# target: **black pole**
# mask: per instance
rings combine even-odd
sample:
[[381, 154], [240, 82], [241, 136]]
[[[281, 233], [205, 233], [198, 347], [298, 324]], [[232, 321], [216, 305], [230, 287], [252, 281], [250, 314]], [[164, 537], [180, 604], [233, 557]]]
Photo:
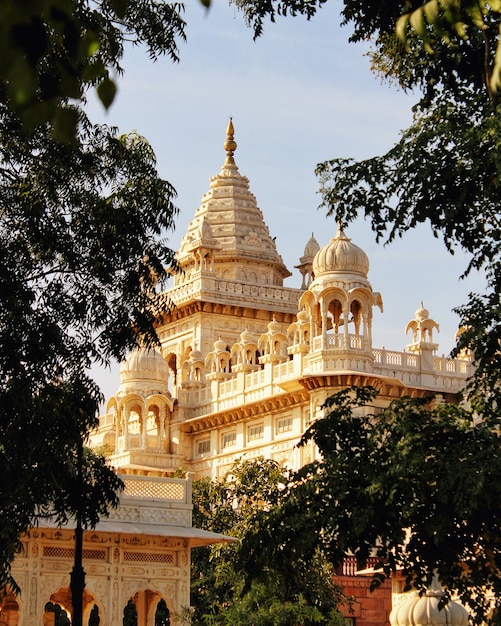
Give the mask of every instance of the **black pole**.
[[[83, 626], [83, 594], [85, 586], [85, 572], [83, 566], [83, 533], [80, 510], [78, 511], [75, 533], [74, 565], [71, 574], [70, 585], [72, 600], [72, 626]], [[81, 497], [83, 492], [82, 485], [82, 459], [83, 455], [82, 444], [78, 446], [77, 459], [77, 481]]]

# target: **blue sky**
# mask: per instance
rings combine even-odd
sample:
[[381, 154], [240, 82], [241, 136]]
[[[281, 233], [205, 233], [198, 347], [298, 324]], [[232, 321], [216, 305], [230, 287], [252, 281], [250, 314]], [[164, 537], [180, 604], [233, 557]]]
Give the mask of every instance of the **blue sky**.
[[[348, 44], [349, 27], [339, 28], [341, 3], [331, 0], [310, 23], [300, 17], [282, 19], [265, 27], [264, 35], [255, 42], [241, 15], [223, 0], [214, 0], [208, 13], [197, 0], [187, 3], [188, 42], [181, 45], [181, 62], [175, 65], [165, 58], [153, 64], [143, 49], [130, 49], [124, 60], [125, 75], [117, 78], [119, 92], [108, 113], [90, 96], [88, 110], [93, 121], [109, 123], [124, 132], [135, 130], [149, 139], [157, 155], [159, 173], [177, 188], [180, 212], [175, 233], [169, 235], [171, 247], [176, 249], [213, 175], [218, 172], [225, 158], [223, 146], [228, 118], [233, 117], [237, 147], [235, 158], [241, 173], [247, 177], [284, 262], [294, 274], [285, 284], [298, 288], [302, 282], [299, 273], [294, 269], [312, 232], [322, 247], [335, 233], [335, 223], [318, 207], [320, 200], [314, 169], [318, 162], [335, 157], [365, 158], [386, 152], [398, 140], [399, 132], [410, 124], [415, 95], [407, 95], [384, 83], [370, 72], [367, 44]], [[482, 288], [480, 278], [458, 281], [468, 261], [459, 253], [452, 257], [426, 226], [387, 247], [375, 244], [369, 224], [359, 221], [345, 233], [368, 254], [371, 263], [370, 280], [374, 290], [382, 293], [385, 314], [375, 310], [373, 324], [373, 345], [401, 351], [410, 340], [403, 331], [422, 301], [440, 327], [438, 354], [450, 352], [459, 320], [450, 310], [464, 302], [468, 293]], [[118, 388], [116, 372], [111, 376], [98, 374], [106, 396]]]

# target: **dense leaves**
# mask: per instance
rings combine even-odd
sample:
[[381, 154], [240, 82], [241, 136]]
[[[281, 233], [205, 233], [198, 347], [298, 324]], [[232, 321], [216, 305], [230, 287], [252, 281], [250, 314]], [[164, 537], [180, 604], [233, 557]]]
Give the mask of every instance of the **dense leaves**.
[[4, 0], [0, 6], [0, 101], [5, 102], [17, 113], [29, 128], [47, 121], [51, 123], [56, 136], [69, 141], [75, 138], [77, 119], [75, 110], [67, 106], [68, 100], [81, 101], [89, 87], [94, 86], [104, 106], [110, 107], [117, 87], [112, 79], [112, 73], [118, 74], [122, 71], [121, 62], [125, 42], [144, 45], [153, 61], [164, 53], [176, 62], [179, 58], [178, 41], [185, 41], [185, 23], [182, 17], [183, 5], [179, 3], [157, 2], [150, 0], [104, 0], [94, 3], [87, 0], [32, 0], [20, 3], [16, 0]]
[[[207, 624], [277, 626], [321, 624], [335, 626], [343, 622], [335, 608], [341, 596], [332, 581], [332, 569], [319, 550], [314, 551], [310, 559], [296, 558], [297, 553], [286, 553], [280, 561], [275, 561], [273, 552], [269, 552], [266, 543], [260, 545], [259, 569], [250, 567], [241, 553], [241, 542], [196, 549], [192, 554], [192, 596], [191, 603], [194, 608], [193, 624]], [[279, 504], [289, 479], [289, 472], [271, 460], [258, 459], [234, 464], [230, 474], [223, 481], [199, 480], [193, 484], [194, 526], [236, 537], [245, 542], [247, 537], [256, 537], [269, 512]], [[294, 540], [301, 543], [302, 535], [297, 535]]]
[[[77, 145], [59, 144], [44, 125], [27, 134], [5, 106], [0, 108], [0, 373], [0, 421], [3, 439], [0, 443], [0, 511], [3, 522], [0, 532], [0, 582], [4, 582], [21, 532], [25, 530], [55, 502], [66, 508], [64, 485], [74, 457], [95, 421], [101, 397], [99, 390], [85, 371], [94, 363], [107, 364], [112, 357], [118, 358], [142, 336], [147, 343], [156, 341], [154, 326], [157, 312], [170, 307], [159, 289], [173, 263], [173, 253], [162, 239], [166, 229], [172, 228], [175, 211], [172, 187], [157, 176], [154, 154], [145, 139], [136, 135], [118, 137], [113, 129], [92, 126], [81, 112]], [[105, 507], [92, 497], [95, 507], [88, 520], [92, 524]]]
[[[424, 590], [430, 583], [433, 571], [437, 570], [442, 583], [449, 593], [456, 593], [476, 611], [476, 623], [480, 623], [488, 608], [491, 593], [501, 601], [501, 544], [497, 530], [501, 523], [501, 450], [498, 433], [482, 423], [475, 422], [470, 413], [454, 405], [405, 398], [395, 401], [386, 409], [375, 414], [369, 408], [376, 394], [371, 388], [351, 388], [335, 394], [326, 402], [326, 416], [312, 424], [303, 437], [300, 446], [313, 440], [320, 453], [320, 460], [306, 466], [292, 477], [279, 502], [262, 521], [259, 533], [244, 536], [242, 552], [251, 571], [263, 568], [262, 552], [267, 545], [266, 560], [280, 561], [292, 547], [306, 559], [320, 548], [334, 564], [340, 563], [349, 550], [357, 556], [362, 567], [369, 555], [378, 555], [384, 576], [397, 572], [406, 577], [407, 584]], [[307, 528], [308, 541], [303, 540]]]

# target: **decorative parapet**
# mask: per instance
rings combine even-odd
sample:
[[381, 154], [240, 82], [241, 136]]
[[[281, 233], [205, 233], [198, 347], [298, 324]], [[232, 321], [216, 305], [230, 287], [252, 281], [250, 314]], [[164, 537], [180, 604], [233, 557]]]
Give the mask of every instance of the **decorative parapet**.
[[191, 505], [191, 487], [188, 480], [182, 479], [139, 476], [122, 474], [120, 477], [124, 483], [125, 487], [122, 497], [132, 497], [150, 499], [160, 499], [164, 502], [179, 503]]
[[284, 390], [290, 390], [295, 383], [300, 388], [300, 380], [305, 376], [321, 376], [344, 372], [357, 373], [388, 379], [396, 379], [408, 387], [427, 388], [431, 392], [458, 392], [463, 388], [468, 378], [473, 372], [473, 367], [470, 361], [436, 356], [433, 361], [434, 371], [422, 370], [421, 354], [392, 351], [383, 348], [373, 350], [373, 359], [368, 360], [363, 350], [327, 350], [317, 354], [311, 352], [311, 358], [307, 357], [302, 366], [298, 368], [299, 360], [302, 355], [297, 355], [291, 360], [278, 364], [266, 363], [261, 369], [251, 372], [233, 372], [230, 378], [211, 387], [192, 391], [190, 397], [185, 399], [190, 419], [195, 419], [265, 401], [276, 396], [280, 397]]
[[[113, 466], [120, 468], [133, 465], [153, 469], [155, 468], [162, 471], [174, 472], [180, 468], [184, 461], [184, 457], [172, 454], [166, 455], [164, 450], [149, 450], [133, 449], [115, 453], [110, 455], [109, 459]], [[127, 475], [128, 480], [131, 475]]]
[[271, 303], [273, 308], [280, 307], [292, 312], [297, 312], [299, 299], [303, 292], [297, 289], [265, 285], [244, 283], [239, 281], [219, 278], [206, 271], [193, 272], [189, 280], [181, 285], [171, 288], [168, 294], [177, 307], [194, 300], [211, 301], [223, 305], [229, 303], [244, 307], [248, 307], [250, 303], [255, 308], [269, 309]]
[[120, 505], [115, 509], [111, 510], [107, 520], [113, 522], [138, 523], [156, 525], [170, 525], [190, 528], [192, 524], [191, 480], [181, 479], [141, 476], [122, 474], [120, 476], [126, 486], [120, 497]]

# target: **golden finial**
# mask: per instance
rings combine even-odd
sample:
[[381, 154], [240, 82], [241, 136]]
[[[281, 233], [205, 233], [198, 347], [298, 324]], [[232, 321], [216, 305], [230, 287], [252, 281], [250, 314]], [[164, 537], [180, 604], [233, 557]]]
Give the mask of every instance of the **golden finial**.
[[236, 142], [234, 140], [234, 129], [231, 116], [227, 128], [227, 138], [224, 144], [224, 147], [226, 151], [227, 155], [225, 164], [229, 164], [234, 165], [235, 163], [233, 156], [237, 146]]

